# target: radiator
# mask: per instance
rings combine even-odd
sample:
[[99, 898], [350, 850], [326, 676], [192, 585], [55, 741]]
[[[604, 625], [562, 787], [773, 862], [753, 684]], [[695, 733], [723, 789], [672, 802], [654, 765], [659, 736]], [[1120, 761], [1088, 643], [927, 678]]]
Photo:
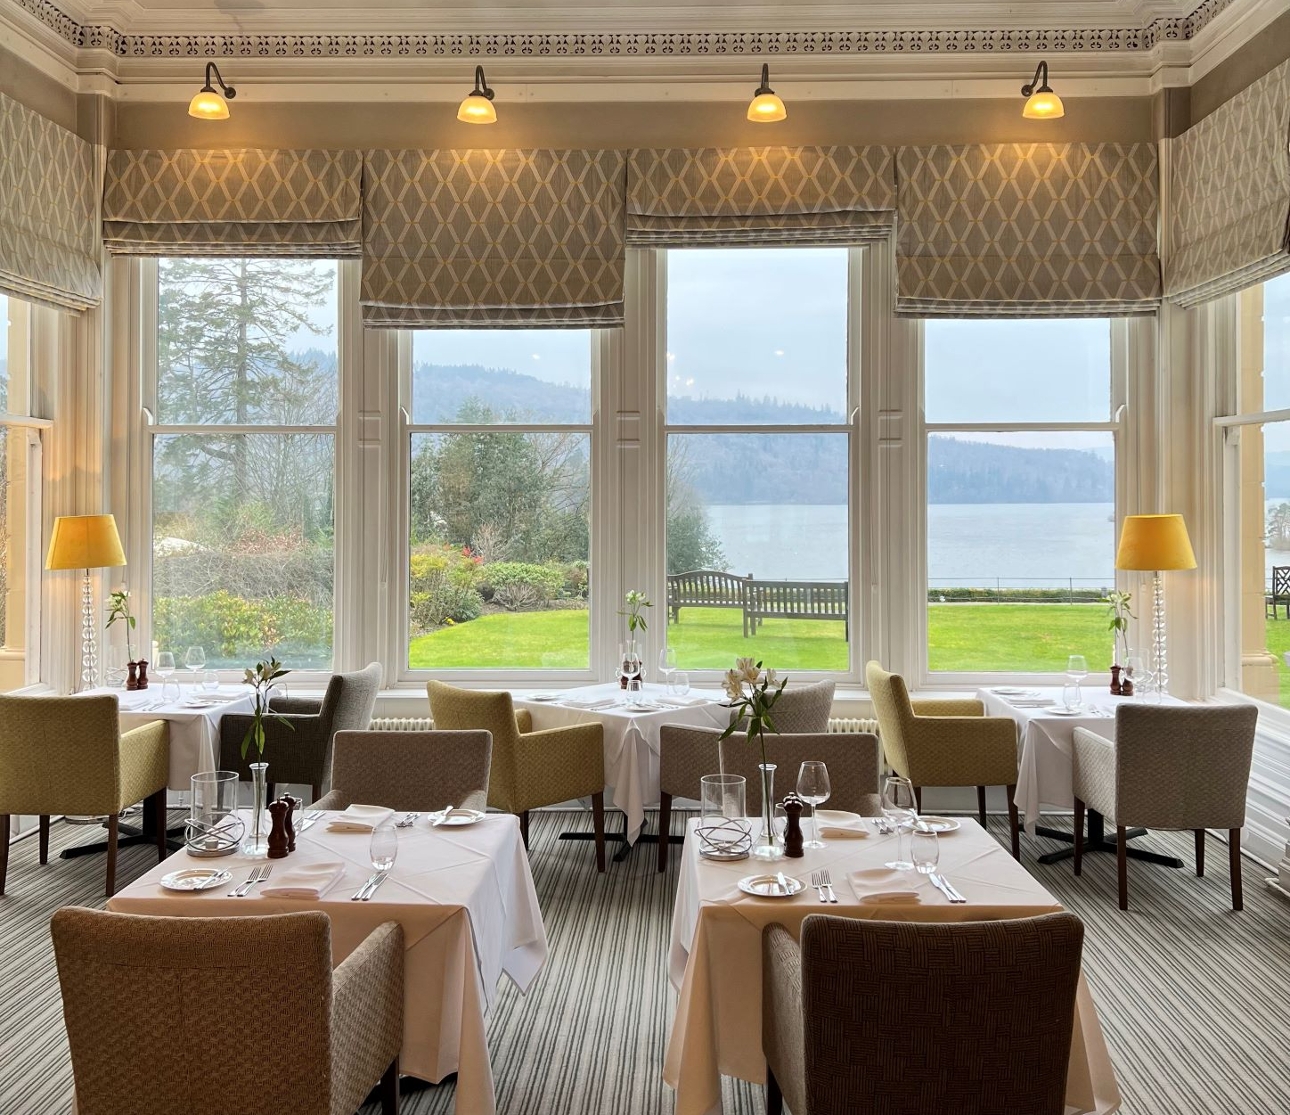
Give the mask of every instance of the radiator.
[[[433, 720], [427, 717], [390, 717], [388, 718], [376, 718], [371, 721], [370, 729], [374, 731], [424, 731], [433, 729]], [[827, 730], [831, 733], [857, 733], [862, 732], [878, 734], [878, 724], [875, 719], [865, 718], [830, 718]]]
[[878, 720], [870, 718], [829, 718], [827, 731], [831, 733], [867, 733], [878, 734]]

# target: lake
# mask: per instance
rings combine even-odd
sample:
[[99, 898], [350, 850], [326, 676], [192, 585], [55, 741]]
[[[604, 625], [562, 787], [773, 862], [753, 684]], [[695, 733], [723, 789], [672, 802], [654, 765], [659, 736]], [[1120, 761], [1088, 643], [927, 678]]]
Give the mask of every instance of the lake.
[[[1113, 504], [1049, 504], [933, 504], [928, 507], [929, 582], [932, 586], [1001, 587], [1105, 587], [1114, 584], [1115, 529]], [[730, 571], [769, 579], [840, 580], [847, 578], [847, 538], [845, 505], [713, 505], [706, 508], [713, 531], [722, 542]]]

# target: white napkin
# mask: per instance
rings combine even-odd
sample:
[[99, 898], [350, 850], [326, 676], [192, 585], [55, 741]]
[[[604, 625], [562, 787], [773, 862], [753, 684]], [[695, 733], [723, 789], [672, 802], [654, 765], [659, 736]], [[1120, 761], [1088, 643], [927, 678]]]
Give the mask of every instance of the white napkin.
[[665, 696], [656, 698], [657, 703], [666, 706], [680, 708], [692, 707], [709, 703], [711, 699], [704, 697]]
[[340, 862], [314, 862], [291, 868], [274, 875], [272, 885], [261, 884], [259, 893], [266, 896], [312, 899], [320, 899], [337, 883], [344, 873], [344, 865]]
[[819, 825], [821, 837], [825, 839], [844, 839], [867, 838], [869, 833], [861, 816], [851, 812], [840, 810], [817, 809], [815, 817]]
[[859, 901], [866, 904], [898, 904], [919, 903], [921, 899], [918, 891], [910, 888], [907, 883], [905, 873], [892, 869], [879, 867], [854, 871], [848, 875], [848, 879]]
[[395, 810], [377, 806], [352, 804], [342, 813], [332, 818], [328, 825], [328, 831], [343, 832], [372, 832], [383, 823], [393, 817]]
[[565, 706], [583, 710], [598, 710], [614, 706], [618, 701], [614, 698], [608, 698], [590, 699], [583, 698], [581, 699], [567, 699], [562, 702]]

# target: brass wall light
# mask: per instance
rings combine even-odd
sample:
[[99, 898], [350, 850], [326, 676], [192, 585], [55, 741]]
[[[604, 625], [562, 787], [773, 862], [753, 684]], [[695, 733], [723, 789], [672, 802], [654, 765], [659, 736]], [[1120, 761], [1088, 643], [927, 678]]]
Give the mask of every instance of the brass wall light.
[[477, 66], [475, 73], [475, 87], [461, 102], [456, 116], [459, 121], [472, 124], [488, 124], [495, 123], [497, 119], [496, 110], [492, 102], [495, 96], [494, 92], [487, 84], [482, 66]]
[[1060, 98], [1048, 85], [1048, 67], [1046, 61], [1039, 61], [1033, 81], [1021, 87], [1021, 94], [1027, 98], [1023, 111], [1023, 117], [1028, 119], [1045, 120], [1061, 118], [1064, 114], [1064, 107]]
[[[207, 62], [205, 86], [192, 98], [187, 114], [195, 118], [207, 120], [221, 120], [228, 119], [230, 114], [227, 101], [236, 97], [236, 89], [226, 84], [214, 62]], [[219, 85], [219, 92], [215, 89], [213, 81]]]
[[754, 122], [775, 122], [785, 120], [787, 113], [783, 100], [770, 88], [768, 82], [769, 64], [763, 64], [760, 83], [747, 110], [747, 119]]

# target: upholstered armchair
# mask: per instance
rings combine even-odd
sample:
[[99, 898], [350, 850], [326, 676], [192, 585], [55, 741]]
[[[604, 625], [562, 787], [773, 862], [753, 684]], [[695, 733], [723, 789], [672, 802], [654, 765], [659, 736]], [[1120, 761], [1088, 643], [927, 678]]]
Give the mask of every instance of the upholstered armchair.
[[346, 731], [335, 733], [331, 791], [313, 804], [315, 808], [342, 810], [355, 803], [378, 805], [404, 812], [419, 811], [429, 812], [454, 807], [483, 810], [487, 803], [492, 745], [488, 731]]
[[835, 692], [835, 683], [829, 680], [808, 684], [795, 684], [790, 681], [771, 709], [771, 716], [776, 732], [783, 734], [823, 733], [827, 731]]
[[[380, 925], [333, 971], [329, 917], [318, 911], [259, 917], [195, 918], [124, 915], [67, 906], [53, 915], [51, 927], [71, 1056], [78, 1115], [222, 1115], [228, 1111], [244, 1115], [353, 1115], [379, 1080], [383, 1115], [398, 1115], [398, 1063], [403, 1027], [403, 930], [396, 921]], [[123, 1030], [150, 1034], [146, 1052], [130, 1056], [120, 1045]], [[245, 1024], [255, 1026], [258, 1037], [248, 1046]]]
[[598, 872], [605, 871], [604, 809], [603, 794], [605, 784], [603, 727], [597, 723], [526, 732], [520, 731], [510, 692], [469, 690], [430, 680], [427, 691], [435, 728], [454, 731], [481, 730], [491, 733], [492, 752], [487, 805], [519, 816], [522, 836], [528, 847], [529, 810], [584, 797], [591, 798]]
[[892, 770], [912, 781], [920, 810], [923, 786], [976, 786], [980, 824], [986, 826], [985, 789], [992, 784], [1006, 786], [1012, 855], [1019, 860], [1019, 823], [1014, 797], [1018, 771], [1018, 743], [1016, 723], [1009, 717], [985, 717], [983, 704], [976, 699], [911, 700], [903, 678], [884, 670], [877, 662], [870, 661], [865, 672], [886, 759]]
[[[269, 763], [268, 773], [272, 783], [309, 785], [316, 801], [330, 785], [333, 737], [340, 730], [365, 730], [369, 727], [382, 679], [381, 664], [373, 662], [360, 671], [332, 675], [322, 698], [269, 698], [272, 715], [264, 717], [265, 743], [264, 760]], [[253, 720], [249, 714], [228, 714], [220, 719], [220, 769], [238, 772], [241, 781], [251, 781], [249, 763], [259, 761], [259, 753], [252, 747], [244, 760], [240, 749]], [[275, 719], [280, 715], [287, 723]]]
[[1074, 872], [1081, 875], [1085, 809], [1094, 809], [1116, 825], [1119, 908], [1128, 909], [1127, 862], [1127, 828], [1138, 826], [1150, 829], [1195, 831], [1196, 876], [1204, 875], [1204, 842], [1206, 829], [1228, 830], [1232, 909], [1243, 909], [1240, 846], [1258, 712], [1254, 705], [1176, 706], [1125, 704], [1116, 709], [1115, 743], [1081, 727], [1074, 730], [1073, 773], [1075, 804]]
[[[795, 789], [801, 764], [807, 760], [823, 760], [829, 772], [831, 792], [827, 807], [872, 816], [881, 814], [879, 775], [879, 739], [871, 733], [821, 733], [781, 734], [766, 735], [767, 760], [777, 765], [775, 791], [778, 800]], [[719, 743], [720, 772], [743, 776], [746, 780], [746, 808], [750, 816], [757, 816], [762, 808], [760, 773], [761, 750], [742, 733], [735, 733]]]
[[28, 697], [0, 696], [0, 896], [5, 893], [11, 816], [25, 814], [39, 816], [39, 861], [47, 864], [51, 814], [107, 815], [106, 895], [114, 894], [120, 814], [127, 807], [148, 798], [154, 799], [159, 860], [166, 858], [165, 797], [169, 774], [168, 727], [164, 721], [152, 722], [121, 734], [116, 696]]
[[[800, 947], [783, 925], [772, 924], [763, 931], [763, 1050], [767, 1059], [767, 1115], [781, 1115], [785, 1099], [792, 1115], [915, 1115], [951, 1111], [958, 1115], [1063, 1115], [1084, 927], [1072, 913], [1056, 913], [1033, 918], [961, 923], [902, 923], [810, 915], [802, 922]], [[923, 1025], [913, 1020], [954, 1020], [949, 1025]]]

